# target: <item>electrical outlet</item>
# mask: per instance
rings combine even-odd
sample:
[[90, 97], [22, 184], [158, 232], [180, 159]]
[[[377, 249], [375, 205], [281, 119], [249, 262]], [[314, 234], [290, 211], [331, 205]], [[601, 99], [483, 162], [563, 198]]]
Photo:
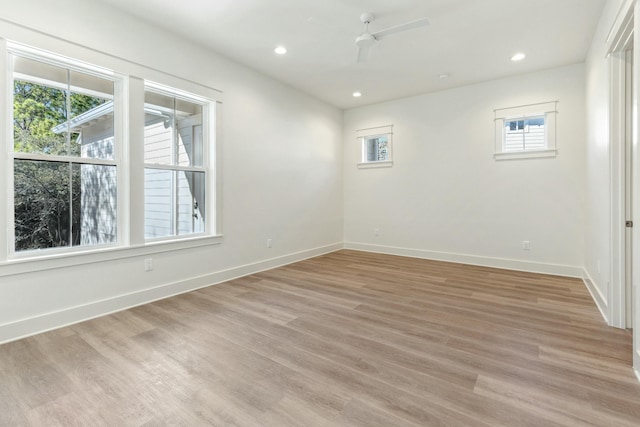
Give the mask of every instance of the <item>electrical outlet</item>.
[[522, 242], [522, 249], [526, 251], [529, 251], [530, 249], [530, 241], [526, 240]]
[[153, 259], [151, 258], [149, 258], [144, 260], [144, 268], [145, 272], [148, 272], [153, 270]]
[[380, 235], [380, 230], [377, 228], [375, 228], [374, 231], [374, 236], [376, 236], [376, 237]]
[[266, 244], [267, 248], [272, 248], [272, 239], [267, 239], [267, 240]]

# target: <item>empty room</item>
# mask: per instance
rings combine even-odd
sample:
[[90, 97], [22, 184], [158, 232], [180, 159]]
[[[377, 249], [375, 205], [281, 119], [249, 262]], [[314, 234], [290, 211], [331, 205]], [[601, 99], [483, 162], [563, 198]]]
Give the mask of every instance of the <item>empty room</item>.
[[634, 0], [19, 0], [0, 0], [0, 403], [0, 426], [640, 426], [640, 284], [640, 237], [636, 218], [640, 208], [640, 153], [638, 145], [640, 78], [640, 5]]

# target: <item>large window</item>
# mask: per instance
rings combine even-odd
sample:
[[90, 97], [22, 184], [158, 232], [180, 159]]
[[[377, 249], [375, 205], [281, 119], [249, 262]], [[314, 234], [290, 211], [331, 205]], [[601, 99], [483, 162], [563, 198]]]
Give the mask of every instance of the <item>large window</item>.
[[118, 212], [117, 207], [118, 142], [114, 136], [114, 108], [115, 86], [119, 83], [113, 77], [84, 69], [80, 66], [64, 66], [54, 61], [15, 55], [9, 56], [12, 67], [13, 105], [13, 142], [12, 146], [13, 180], [14, 252], [53, 248], [109, 244], [117, 241]]
[[[7, 244], [0, 247], [0, 264], [11, 259], [68, 258], [64, 254], [115, 252], [124, 249], [150, 253], [170, 248], [184, 248], [218, 243], [220, 230], [217, 198], [216, 131], [219, 91], [123, 61], [111, 62], [124, 68], [114, 71], [18, 44], [0, 40], [0, 52], [7, 61], [9, 72], [0, 87], [13, 107], [6, 110], [7, 131], [0, 145], [0, 159], [6, 159], [0, 170], [0, 193], [7, 215], [0, 215], [0, 235], [6, 232]], [[159, 83], [143, 80], [146, 73], [163, 82]]]
[[203, 119], [208, 116], [208, 106], [196, 99], [147, 88], [145, 95], [145, 119], [144, 142], [145, 170], [145, 238], [151, 238], [177, 236], [201, 233], [205, 232], [205, 207], [207, 163], [206, 155], [207, 135], [203, 130]]

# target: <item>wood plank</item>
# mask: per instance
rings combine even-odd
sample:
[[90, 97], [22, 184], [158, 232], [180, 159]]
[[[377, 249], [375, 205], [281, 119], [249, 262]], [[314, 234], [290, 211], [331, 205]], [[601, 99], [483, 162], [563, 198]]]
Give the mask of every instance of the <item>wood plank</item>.
[[606, 326], [583, 283], [578, 279], [343, 250], [188, 293], [0, 346], [0, 425], [213, 425], [236, 426], [408, 426], [439, 425], [518, 426], [560, 425], [627, 426], [640, 425], [640, 385], [632, 372], [631, 333]]

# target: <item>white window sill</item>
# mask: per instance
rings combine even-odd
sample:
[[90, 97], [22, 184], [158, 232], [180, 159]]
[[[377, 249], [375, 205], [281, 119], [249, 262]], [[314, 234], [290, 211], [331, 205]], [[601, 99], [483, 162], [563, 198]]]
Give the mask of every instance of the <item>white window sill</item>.
[[222, 244], [223, 235], [202, 235], [182, 239], [148, 242], [147, 244], [127, 247], [117, 246], [101, 247], [93, 249], [85, 249], [81, 251], [50, 254], [45, 254], [40, 251], [19, 254], [13, 259], [0, 263], [0, 277], [46, 270], [69, 267], [93, 263], [110, 261], [119, 259], [143, 256], [159, 253], [175, 251], [206, 246]]
[[558, 153], [557, 149], [550, 149], [546, 150], [525, 151], [513, 152], [499, 152], [494, 154], [495, 160], [511, 160], [533, 158], [543, 158], [556, 157]]
[[393, 165], [393, 161], [389, 160], [390, 161], [382, 161], [368, 162], [358, 163], [357, 166], [360, 169], [377, 168], [381, 168], [392, 167]]

